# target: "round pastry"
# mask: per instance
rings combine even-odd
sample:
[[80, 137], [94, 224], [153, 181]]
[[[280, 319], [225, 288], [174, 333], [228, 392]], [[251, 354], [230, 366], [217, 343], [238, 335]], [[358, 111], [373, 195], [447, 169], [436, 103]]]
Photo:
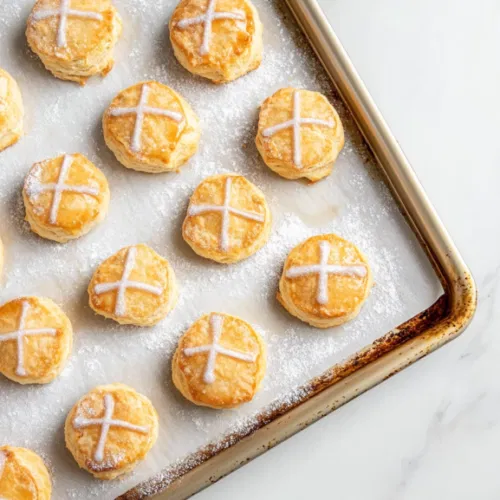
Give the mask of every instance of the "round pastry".
[[260, 111], [256, 145], [266, 165], [281, 176], [288, 179], [306, 178], [313, 182], [320, 180], [330, 174], [334, 163], [344, 144], [344, 130], [338, 114], [326, 97], [317, 92], [288, 88], [279, 90], [263, 102]]
[[0, 151], [16, 143], [23, 134], [23, 117], [24, 111], [21, 93], [17, 84], [10, 74], [0, 68]]
[[68, 414], [65, 424], [65, 439], [67, 447], [80, 467], [89, 472], [98, 479], [110, 480], [129, 472], [145, 457], [156, 441], [158, 434], [158, 415], [150, 400], [124, 384], [115, 383], [94, 388], [77, 402]]
[[0, 373], [13, 381], [23, 384], [41, 384], [51, 382], [61, 373], [71, 352], [73, 339], [73, 334], [71, 322], [61, 309], [51, 299], [36, 297], [22, 297], [3, 304], [0, 308]]
[[121, 164], [130, 169], [152, 173], [176, 171], [191, 158], [197, 150], [200, 136], [199, 120], [189, 104], [177, 93], [169, 87], [154, 80], [136, 84], [120, 92], [113, 100], [103, 116], [103, 127], [105, 142]]
[[52, 488], [50, 475], [41, 457], [29, 449], [9, 446], [0, 446], [0, 498], [8, 500], [26, 499], [39, 500], [51, 500]]
[[266, 348], [262, 339], [249, 324], [239, 318], [224, 313], [212, 313], [202, 317], [193, 324], [181, 338], [173, 359], [172, 374], [174, 384], [184, 397], [197, 405], [210, 407], [218, 409], [233, 408], [252, 400], [259, 389], [266, 370]]
[[26, 219], [30, 225], [32, 231], [44, 238], [63, 243], [81, 236], [87, 233], [95, 226], [104, 219], [108, 209], [110, 194], [107, 180], [103, 173], [89, 160], [81, 154], [74, 154], [61, 156], [34, 164], [26, 177], [23, 190], [23, 196], [26, 213]]
[[122, 249], [102, 263], [94, 273], [88, 288], [90, 307], [97, 313], [114, 320], [121, 324], [131, 324], [141, 326], [150, 326], [154, 325], [166, 317], [176, 304], [178, 296], [175, 274], [168, 261], [159, 255], [147, 245], [140, 244]]
[[339, 325], [353, 319], [359, 312], [369, 293], [372, 283], [372, 274], [366, 258], [355, 245], [333, 234], [326, 234], [312, 237], [295, 247], [286, 260], [279, 285], [278, 300], [292, 315], [313, 326], [320, 328], [326, 328]]
[[192, 73], [209, 79], [216, 83], [230, 82], [257, 68], [261, 64], [263, 45], [263, 27], [256, 9], [249, 0], [182, 0], [175, 9], [169, 24], [171, 41], [175, 55], [183, 67]]
[[113, 56], [114, 47], [120, 36], [122, 29], [122, 23], [119, 15], [110, 0], [37, 0], [28, 19], [26, 33], [28, 43], [33, 52], [39, 56], [46, 69], [58, 78], [77, 82], [84, 86], [89, 77], [98, 74], [105, 76], [112, 68], [114, 63]]
[[225, 264], [232, 263], [245, 259], [256, 252], [265, 244], [268, 239], [271, 227], [271, 215], [263, 193], [243, 176], [223, 174], [206, 178], [196, 189], [191, 197], [186, 217], [184, 221], [182, 230], [184, 239], [198, 255]]

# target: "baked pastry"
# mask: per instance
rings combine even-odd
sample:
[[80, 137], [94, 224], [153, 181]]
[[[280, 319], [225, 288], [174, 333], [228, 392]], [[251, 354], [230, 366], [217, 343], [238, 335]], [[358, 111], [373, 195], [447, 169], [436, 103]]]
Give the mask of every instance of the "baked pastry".
[[334, 163], [344, 144], [344, 130], [338, 114], [326, 97], [317, 92], [291, 88], [280, 89], [261, 105], [256, 140], [256, 145], [266, 165], [281, 176], [288, 179], [306, 178], [313, 182], [320, 180], [330, 174]]
[[92, 76], [98, 74], [105, 76], [112, 68], [114, 63], [113, 56], [114, 48], [120, 36], [122, 29], [121, 18], [110, 0], [37, 0], [28, 19], [26, 33], [28, 43], [33, 52], [38, 55], [46, 68], [55, 76], [63, 80], [75, 81], [82, 85]]
[[0, 373], [12, 380], [21, 384], [44, 384], [52, 381], [61, 373], [71, 352], [73, 339], [73, 334], [71, 322], [58, 305], [48, 298], [32, 297], [22, 297], [3, 304], [0, 308]]
[[189, 104], [177, 93], [169, 87], [154, 80], [136, 84], [120, 92], [113, 100], [103, 116], [103, 127], [105, 142], [115, 155], [118, 161], [128, 168], [151, 173], [177, 171], [197, 152], [200, 135], [199, 120]]
[[121, 324], [132, 324], [142, 326], [150, 326], [154, 325], [166, 317], [176, 304], [178, 296], [175, 274], [168, 261], [159, 255], [147, 245], [140, 244], [122, 249], [102, 263], [95, 272], [88, 287], [90, 307], [97, 313], [114, 320]]
[[9, 446], [0, 446], [0, 498], [7, 500], [22, 500], [26, 499], [47, 500], [51, 500], [52, 488], [50, 475], [41, 457], [29, 449]]
[[209, 79], [216, 83], [230, 82], [257, 68], [261, 64], [263, 47], [263, 27], [256, 9], [249, 0], [182, 0], [175, 9], [169, 24], [171, 41], [175, 55], [183, 67], [192, 73]]
[[95, 226], [104, 219], [108, 209], [110, 194], [107, 180], [103, 173], [89, 160], [81, 154], [73, 154], [61, 156], [34, 164], [26, 177], [23, 189], [23, 198], [26, 211], [26, 219], [30, 225], [32, 231], [44, 238], [63, 243], [81, 236], [87, 233]]
[[184, 239], [198, 255], [225, 264], [237, 262], [248, 257], [258, 251], [267, 241], [271, 227], [271, 215], [263, 193], [243, 176], [223, 174], [206, 178], [196, 189], [191, 197], [186, 217], [184, 221], [182, 230]]
[[97, 387], [81, 398], [70, 411], [65, 422], [65, 443], [79, 466], [89, 472], [98, 479], [110, 480], [129, 472], [144, 458], [156, 441], [158, 434], [158, 415], [150, 400], [124, 384], [117, 383]]
[[295, 247], [287, 257], [279, 284], [279, 291], [277, 298], [290, 314], [311, 325], [320, 328], [326, 328], [339, 325], [353, 319], [359, 312], [369, 293], [372, 283], [372, 274], [366, 258], [356, 246], [334, 234], [325, 234], [312, 237]]
[[10, 74], [0, 68], [0, 151], [16, 143], [23, 134], [23, 117], [24, 111], [21, 93], [17, 84]]
[[181, 338], [173, 358], [172, 369], [173, 382], [182, 395], [193, 403], [218, 409], [233, 408], [252, 400], [259, 389], [266, 370], [266, 348], [262, 339], [249, 324], [239, 318], [224, 313], [212, 313], [199, 318]]

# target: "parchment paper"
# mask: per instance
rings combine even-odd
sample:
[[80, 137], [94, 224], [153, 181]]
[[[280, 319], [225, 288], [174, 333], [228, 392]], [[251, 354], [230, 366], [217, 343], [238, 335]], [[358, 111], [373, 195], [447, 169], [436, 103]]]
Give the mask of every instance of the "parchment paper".
[[[287, 398], [292, 389], [350, 355], [431, 304], [442, 290], [420, 247], [378, 175], [354, 125], [289, 14], [276, 1], [254, 0], [265, 27], [265, 56], [261, 68], [229, 85], [217, 86], [188, 74], [175, 60], [168, 39], [167, 26], [175, 1], [119, 0], [115, 2], [124, 20], [124, 34], [117, 47], [115, 69], [103, 80], [95, 77], [84, 87], [54, 79], [27, 47], [23, 30], [34, 0], [2, 0], [0, 7], [0, 65], [16, 78], [24, 95], [26, 136], [15, 146], [0, 154], [0, 234], [6, 247], [6, 266], [0, 294], [1, 302], [29, 293], [53, 298], [68, 313], [75, 330], [74, 350], [65, 372], [49, 386], [25, 387], [0, 379], [0, 443], [29, 447], [44, 456], [54, 476], [54, 498], [110, 499], [233, 428], [277, 398]], [[198, 316], [211, 310], [236, 314], [255, 325], [268, 343], [268, 372], [261, 391], [253, 402], [235, 411], [216, 411], [198, 408], [184, 400], [171, 384], [170, 361], [179, 336]], [[156, 79], [177, 89], [192, 105], [201, 120], [203, 130], [200, 151], [179, 174], [147, 175], [124, 169], [104, 145], [100, 122], [103, 112], [117, 91], [144, 79]], [[369, 257], [376, 284], [358, 319], [344, 326], [324, 331], [310, 328], [290, 316], [274, 299], [283, 260], [292, 247], [310, 235], [333, 231], [355, 242]], [[151, 398], [160, 415], [160, 434], [156, 445], [131, 476], [109, 483], [98, 482], [78, 467], [64, 446], [63, 423], [68, 412], [77, 399], [96, 385], [115, 382], [127, 383]], [[346, 130], [346, 145], [330, 178], [313, 185], [281, 179], [264, 166], [254, 145], [258, 105], [268, 96], [285, 85], [324, 91], [339, 110]], [[258, 254], [240, 264], [224, 267], [197, 257], [182, 240], [181, 227], [190, 194], [204, 177], [225, 171], [244, 174], [265, 192], [274, 218], [271, 240]], [[46, 241], [31, 233], [25, 222], [21, 196], [22, 181], [33, 162], [74, 151], [87, 155], [108, 176], [112, 197], [107, 219], [86, 237], [64, 245]], [[98, 263], [122, 247], [139, 242], [147, 243], [171, 261], [177, 275], [181, 294], [177, 307], [167, 319], [154, 328], [122, 327], [95, 315], [88, 306], [87, 285]]]

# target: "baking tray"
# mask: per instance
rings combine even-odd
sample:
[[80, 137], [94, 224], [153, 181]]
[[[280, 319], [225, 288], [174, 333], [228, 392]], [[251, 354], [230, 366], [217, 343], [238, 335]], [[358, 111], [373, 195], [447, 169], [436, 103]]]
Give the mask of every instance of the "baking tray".
[[473, 278], [424, 191], [407, 159], [385, 121], [316, 0], [286, 0], [287, 5], [329, 76], [342, 100], [346, 104], [376, 160], [401, 211], [418, 238], [442, 284], [444, 293], [428, 308], [402, 324], [342, 363], [336, 365], [300, 388], [300, 396], [289, 403], [271, 407], [258, 416], [253, 427], [240, 434], [232, 434], [200, 451], [177, 466], [127, 492], [119, 498], [126, 500], [144, 498], [159, 492], [157, 498], [174, 499], [186, 498], [223, 477], [352, 399], [456, 337], [467, 327], [475, 312], [477, 295]]
[[[290, 7], [326, 69], [321, 68], [283, 1], [255, 0], [265, 26], [265, 59], [259, 70], [231, 84], [218, 87], [187, 74], [173, 59], [165, 26], [176, 1], [123, 0], [116, 4], [124, 18], [124, 35], [117, 48], [117, 65], [105, 80], [93, 79], [84, 89], [51, 78], [25, 46], [24, 25], [32, 0], [5, 0], [0, 11], [0, 65], [16, 75], [25, 99], [27, 136], [17, 145], [2, 154], [0, 215], [1, 231], [7, 250], [6, 273], [1, 301], [23, 294], [48, 295], [61, 304], [75, 326], [75, 350], [68, 367], [50, 386], [23, 388], [1, 379], [0, 441], [33, 448], [42, 455], [52, 469], [56, 498], [110, 499], [129, 489], [121, 498], [145, 498], [157, 494], [165, 498], [186, 498], [456, 335], [468, 322], [476, 305], [473, 280], [429, 204], [412, 171], [315, 2], [289, 1]], [[183, 330], [203, 312], [219, 310], [239, 315], [254, 324], [264, 335], [269, 348], [269, 369], [262, 390], [253, 402], [235, 411], [216, 412], [191, 406], [177, 394], [170, 380], [170, 357]], [[123, 170], [103, 144], [99, 117], [116, 92], [138, 80], [150, 78], [162, 81], [184, 94], [201, 118], [203, 133], [200, 151], [179, 175], [151, 176]], [[342, 327], [319, 332], [290, 317], [273, 299], [281, 265], [289, 249], [309, 235], [334, 230], [358, 244], [369, 257], [377, 283], [359, 318]], [[155, 447], [134, 474], [114, 483], [99, 483], [77, 468], [60, 440], [64, 418], [76, 399], [96, 385], [116, 381], [127, 383], [150, 397], [160, 413], [160, 436]], [[270, 94], [286, 84], [323, 91], [340, 111], [346, 131], [346, 145], [331, 176], [313, 187], [280, 179], [264, 167], [253, 145], [257, 106]], [[197, 258], [178, 237], [189, 194], [204, 177], [222, 171], [243, 173], [265, 191], [275, 220], [270, 241], [256, 256], [236, 266], [220, 267]], [[104, 171], [110, 182], [112, 198], [109, 217], [86, 237], [63, 246], [34, 237], [22, 222], [23, 210], [19, 194], [23, 178], [32, 162], [65, 152], [84, 152]], [[143, 241], [170, 259], [178, 276], [181, 293], [180, 303], [166, 321], [151, 329], [123, 328], [94, 316], [87, 306], [86, 286], [97, 264], [120, 247]], [[383, 172], [394, 198], [379, 177]], [[381, 169], [361, 137], [362, 132]]]

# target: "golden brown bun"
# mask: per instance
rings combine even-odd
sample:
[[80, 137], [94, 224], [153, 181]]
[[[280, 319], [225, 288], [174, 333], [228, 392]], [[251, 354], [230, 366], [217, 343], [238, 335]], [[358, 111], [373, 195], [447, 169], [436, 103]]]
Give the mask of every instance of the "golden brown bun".
[[10, 74], [0, 68], [0, 151], [16, 143], [23, 134], [23, 117], [24, 111], [21, 93], [17, 84]]
[[98, 74], [105, 76], [112, 68], [114, 63], [113, 56], [114, 47], [120, 36], [122, 29], [121, 18], [110, 0], [68, 0], [71, 9], [82, 12], [84, 16], [93, 16], [93, 18], [79, 16], [72, 14], [67, 17], [66, 29], [61, 29], [59, 12], [63, 0], [37, 0], [28, 19], [26, 33], [28, 43], [33, 52], [39, 56], [46, 69], [58, 78], [77, 82], [84, 86], [89, 77]]
[[[178, 5], [173, 14], [169, 24], [171, 41], [175, 55], [183, 67], [192, 73], [209, 79], [216, 83], [222, 83], [234, 80], [258, 67], [262, 61], [263, 41], [263, 27], [257, 11], [252, 3], [248, 0], [182, 0]], [[184, 21], [205, 15], [211, 1], [215, 1], [215, 13], [228, 13], [232, 16], [236, 15], [239, 19], [215, 19], [212, 23], [208, 43], [204, 43], [205, 23]]]
[[[74, 154], [61, 156], [34, 164], [26, 178], [23, 189], [23, 198], [26, 211], [26, 219], [29, 223], [32, 231], [44, 238], [63, 243], [86, 234], [94, 227], [103, 220], [107, 213], [110, 195], [107, 179], [101, 171], [89, 160], [81, 154]], [[64, 190], [59, 197], [53, 187], [59, 182], [65, 185]]]
[[[193, 324], [181, 338], [174, 356], [172, 366], [172, 375], [174, 384], [184, 397], [197, 405], [206, 406], [218, 409], [233, 408], [252, 400], [261, 385], [266, 369], [266, 347], [260, 335], [247, 323], [239, 318], [224, 313], [212, 313], [202, 317]], [[214, 336], [218, 337], [217, 344], [221, 347], [234, 353], [218, 352], [215, 357], [214, 366], [210, 366], [209, 355], [207, 351], [192, 353], [190, 349], [196, 349], [202, 346], [210, 346], [214, 341]], [[238, 359], [232, 356], [235, 353], [247, 359]]]
[[[122, 324], [132, 324], [142, 326], [150, 326], [154, 325], [166, 317], [176, 304], [178, 296], [176, 280], [174, 272], [168, 261], [159, 255], [147, 245], [141, 244], [135, 246], [125, 247], [104, 261], [95, 272], [88, 287], [90, 307], [97, 313]], [[117, 284], [125, 275], [128, 281], [135, 282], [128, 285], [123, 295], [117, 290]]]
[[7, 500], [50, 500], [52, 491], [50, 475], [42, 459], [35, 453], [28, 449], [9, 446], [0, 446], [0, 498]]
[[[61, 309], [51, 299], [36, 297], [22, 297], [6, 303], [0, 306], [0, 373], [12, 380], [21, 384], [41, 384], [51, 382], [61, 373], [72, 350], [73, 334], [71, 322]], [[25, 334], [20, 340], [14, 333], [24, 329]]]
[[[198, 118], [187, 101], [169, 87], [155, 81], [145, 81], [132, 86], [119, 93], [113, 100], [103, 116], [103, 128], [105, 141], [120, 163], [130, 169], [152, 173], [159, 173], [179, 170], [197, 151], [200, 137], [200, 130]], [[157, 109], [146, 111], [141, 125], [137, 120], [136, 109], [143, 99], [143, 105]], [[168, 112], [173, 116], [164, 116], [158, 112]]]
[[[317, 92], [291, 88], [283, 88], [264, 101], [260, 110], [256, 145], [266, 165], [281, 176], [288, 179], [294, 179], [305, 178], [313, 182], [320, 180], [330, 174], [334, 163], [344, 144], [344, 131], [339, 115], [324, 95]], [[300, 139], [296, 142], [294, 135], [294, 128], [290, 126], [280, 130], [273, 130], [274, 127], [294, 119], [294, 109], [296, 114], [300, 111], [300, 118], [319, 120], [323, 123], [301, 123], [300, 128]]]
[[[129, 472], [145, 457], [156, 441], [158, 434], [158, 415], [150, 400], [124, 384], [116, 383], [95, 388], [80, 399], [70, 411], [65, 422], [65, 439], [67, 447], [80, 467], [89, 472], [98, 479], [110, 480]], [[99, 422], [93, 423], [92, 420], [105, 418], [112, 419], [116, 422], [111, 425], [101, 449], [99, 444], [102, 433], [102, 426]], [[125, 428], [115, 421], [121, 421], [135, 428]]]
[[[223, 174], [206, 178], [196, 189], [192, 195], [182, 230], [184, 239], [198, 255], [218, 262], [227, 264], [236, 262], [246, 258], [258, 251], [268, 240], [271, 227], [271, 215], [263, 193], [243, 176]], [[223, 226], [225, 217], [221, 211], [227, 197], [231, 208], [239, 211], [239, 213], [230, 212], [227, 226]]]
[[[307, 323], [319, 328], [326, 328], [339, 325], [353, 319], [359, 312], [370, 291], [372, 283], [372, 274], [366, 258], [355, 245], [333, 234], [325, 234], [312, 237], [295, 247], [290, 253], [286, 260], [279, 285], [278, 300], [292, 315]], [[317, 267], [323, 258], [328, 265], [341, 266], [332, 273], [328, 273], [325, 283], [326, 287], [322, 288]], [[314, 266], [316, 269], [297, 269], [302, 266]]]

